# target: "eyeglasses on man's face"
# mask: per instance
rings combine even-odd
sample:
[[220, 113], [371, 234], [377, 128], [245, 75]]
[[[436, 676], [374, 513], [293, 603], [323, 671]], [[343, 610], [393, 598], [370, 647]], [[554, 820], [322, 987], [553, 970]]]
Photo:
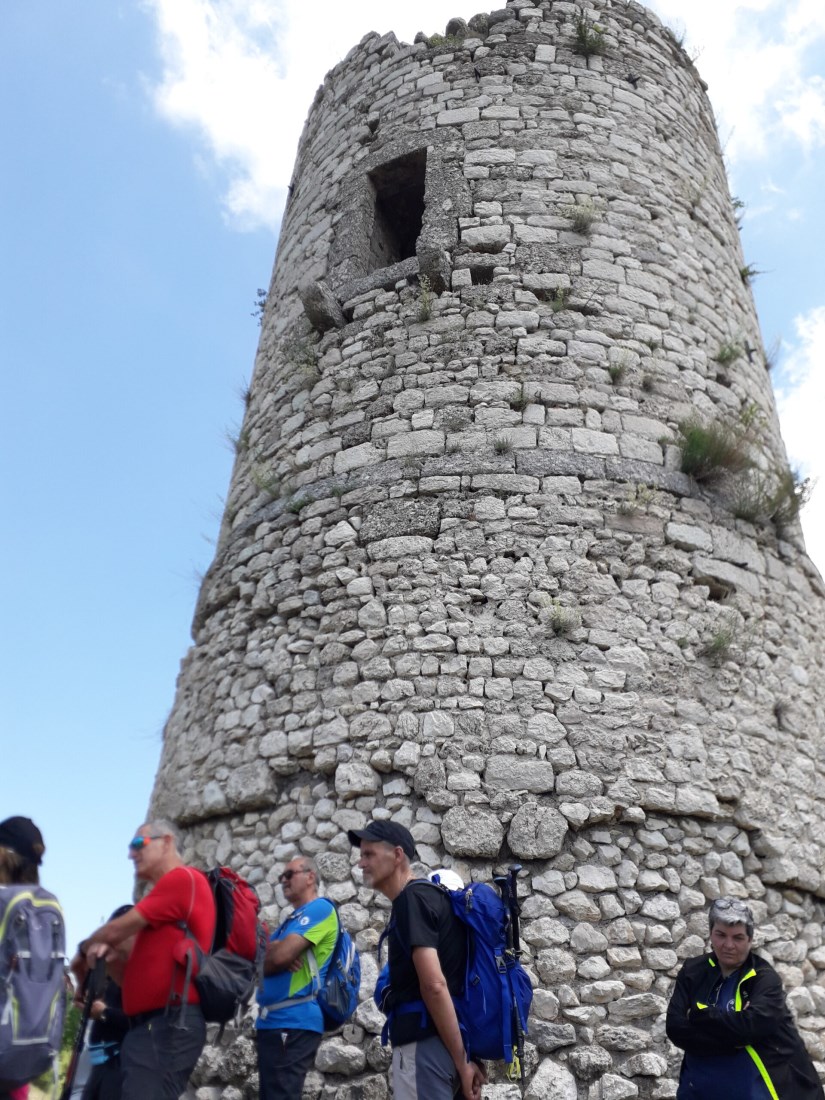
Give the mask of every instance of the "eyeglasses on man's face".
[[130, 841], [128, 846], [131, 851], [139, 851], [147, 845], [151, 841], [155, 839], [162, 839], [162, 835], [149, 835], [148, 836], [140, 835], [136, 836]]
[[281, 883], [286, 883], [290, 882], [294, 875], [301, 874], [306, 874], [311, 873], [306, 869], [287, 869], [280, 874], [278, 881]]

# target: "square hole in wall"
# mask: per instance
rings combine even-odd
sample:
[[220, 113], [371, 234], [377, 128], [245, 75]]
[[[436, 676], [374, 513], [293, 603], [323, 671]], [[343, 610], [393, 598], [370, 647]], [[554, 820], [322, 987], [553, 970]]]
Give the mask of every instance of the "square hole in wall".
[[423, 224], [426, 163], [426, 150], [422, 149], [379, 166], [368, 174], [374, 193], [374, 221], [369, 247], [368, 271], [373, 271], [399, 262], [415, 255], [416, 242]]

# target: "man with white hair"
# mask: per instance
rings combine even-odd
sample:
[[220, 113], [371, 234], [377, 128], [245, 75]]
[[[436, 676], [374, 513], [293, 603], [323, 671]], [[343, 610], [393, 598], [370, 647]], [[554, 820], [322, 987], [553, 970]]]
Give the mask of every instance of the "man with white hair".
[[821, 1100], [825, 1094], [788, 1009], [779, 976], [770, 964], [752, 951], [754, 924], [751, 908], [739, 899], [719, 898], [711, 904], [708, 917], [712, 952], [686, 960], [680, 972], [668, 1009], [666, 1026], [669, 1040], [685, 1051], [676, 1100]]
[[[211, 950], [216, 922], [215, 902], [205, 874], [186, 865], [179, 854], [177, 829], [167, 821], [157, 820], [141, 825], [129, 845], [129, 858], [134, 861], [136, 879], [151, 883], [151, 889], [131, 910], [99, 927], [80, 948], [90, 968], [100, 956], [112, 966], [122, 966], [122, 1003], [130, 1025], [121, 1047], [122, 1100], [179, 1100], [205, 1043], [205, 1023], [194, 982], [187, 982], [181, 954], [185, 939], [194, 939], [205, 954]], [[127, 956], [121, 946], [135, 934], [136, 938]]]

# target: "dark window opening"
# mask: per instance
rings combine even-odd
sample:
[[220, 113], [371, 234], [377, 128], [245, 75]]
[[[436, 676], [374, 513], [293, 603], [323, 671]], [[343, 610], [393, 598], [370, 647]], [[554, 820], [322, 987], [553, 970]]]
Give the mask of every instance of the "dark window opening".
[[492, 283], [494, 274], [494, 268], [487, 266], [475, 266], [470, 268], [472, 285], [487, 285]]
[[424, 210], [426, 151], [420, 150], [378, 167], [368, 175], [375, 194], [375, 214], [369, 252], [368, 271], [373, 271], [399, 262], [415, 255], [416, 243], [422, 229]]

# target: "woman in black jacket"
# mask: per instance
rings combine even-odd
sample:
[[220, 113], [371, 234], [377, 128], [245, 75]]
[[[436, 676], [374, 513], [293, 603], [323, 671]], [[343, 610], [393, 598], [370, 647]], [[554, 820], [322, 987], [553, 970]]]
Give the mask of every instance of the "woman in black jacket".
[[679, 973], [667, 1013], [667, 1033], [672, 1042], [685, 1051], [677, 1100], [823, 1100], [825, 1094], [788, 1009], [779, 975], [768, 962], [752, 952], [753, 920], [750, 908], [739, 900], [723, 898], [713, 902], [708, 913], [712, 952], [687, 960]]

